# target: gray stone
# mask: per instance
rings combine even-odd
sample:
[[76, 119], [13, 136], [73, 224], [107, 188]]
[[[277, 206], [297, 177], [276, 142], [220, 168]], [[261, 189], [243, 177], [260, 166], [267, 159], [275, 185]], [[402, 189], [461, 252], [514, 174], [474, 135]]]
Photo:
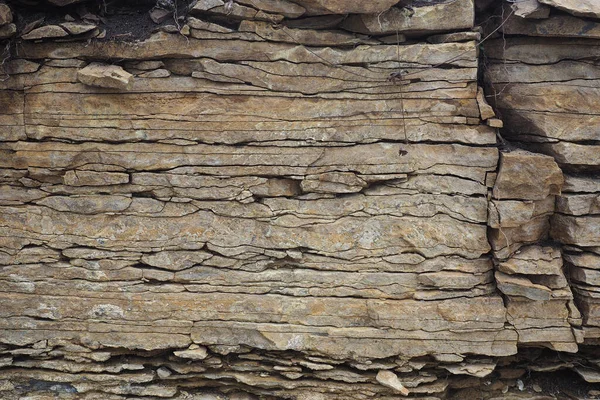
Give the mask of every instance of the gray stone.
[[585, 17], [600, 18], [600, 5], [597, 1], [593, 0], [538, 0], [539, 2], [559, 9], [570, 13], [577, 16]]
[[549, 17], [550, 13], [550, 7], [546, 5], [542, 4], [537, 0], [522, 0], [514, 2], [510, 5], [516, 15], [522, 18], [535, 19], [544, 19]]

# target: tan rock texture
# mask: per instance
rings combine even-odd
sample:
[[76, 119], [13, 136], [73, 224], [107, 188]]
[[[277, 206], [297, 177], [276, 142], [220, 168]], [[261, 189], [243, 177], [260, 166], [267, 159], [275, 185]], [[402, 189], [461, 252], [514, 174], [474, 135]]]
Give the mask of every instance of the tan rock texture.
[[133, 75], [127, 72], [119, 66], [99, 63], [91, 63], [84, 68], [77, 71], [77, 77], [78, 81], [86, 85], [104, 88], [110, 88], [124, 90], [130, 90], [133, 84]]
[[[546, 20], [529, 19], [505, 23], [506, 50], [499, 39], [484, 43], [488, 61], [483, 82], [479, 79], [481, 30], [474, 30], [474, 1], [341, 1], [201, 0], [180, 11], [160, 2], [154, 7], [174, 13], [145, 37], [129, 37], [120, 30], [118, 14], [93, 15], [90, 3], [74, 6], [70, 20], [39, 19], [17, 34], [15, 50], [2, 66], [0, 87], [0, 398], [235, 400], [278, 399], [317, 400], [519, 398], [527, 373], [571, 368], [591, 382], [595, 363], [581, 354], [600, 340], [600, 184], [594, 114], [597, 110], [595, 40], [570, 35], [582, 20], [556, 11]], [[61, 19], [74, 1], [52, 1]], [[559, 25], [558, 39], [540, 36]], [[142, 6], [128, 4], [126, 11], [133, 15]]]
[[[516, 282], [509, 288], [514, 296], [526, 297], [543, 296], [540, 284], [552, 290], [551, 300], [543, 303], [545, 307], [554, 307], [555, 316], [561, 316], [563, 322], [553, 321], [554, 328], [545, 331], [558, 333], [559, 325], [571, 325], [574, 341], [597, 346], [600, 333], [598, 322], [598, 266], [600, 243], [600, 215], [598, 207], [600, 158], [600, 132], [597, 88], [600, 76], [597, 63], [588, 63], [588, 56], [597, 50], [600, 29], [597, 20], [587, 18], [598, 18], [598, 2], [540, 0], [539, 2], [552, 7], [552, 12], [548, 19], [531, 20], [514, 17], [509, 19], [502, 28], [505, 40], [493, 40], [485, 48], [493, 60], [485, 73], [490, 89], [490, 97], [505, 122], [504, 136], [512, 142], [533, 152], [543, 153], [553, 158], [564, 172], [564, 183], [561, 190], [548, 192], [556, 197], [554, 213], [545, 213], [546, 226], [544, 240], [551, 240], [556, 260], [560, 260], [559, 249], [562, 254], [563, 272], [547, 264], [538, 263], [539, 273], [529, 267], [514, 269], [522, 261], [524, 248], [531, 257], [535, 247], [523, 247], [506, 261], [499, 263], [499, 270], [520, 278], [527, 277], [529, 281]], [[538, 207], [530, 214], [533, 219], [540, 219], [542, 207]], [[538, 178], [547, 180], [548, 169], [538, 169]], [[506, 245], [502, 250], [512, 248], [496, 234], [497, 241]], [[534, 232], [533, 225], [529, 230], [532, 235], [520, 237], [530, 240]], [[593, 376], [583, 374], [584, 379], [594, 381]], [[539, 316], [543, 311], [538, 308], [536, 312]], [[502, 221], [499, 215], [493, 221]], [[569, 337], [565, 330], [563, 338]], [[531, 274], [544, 276], [535, 278]], [[526, 338], [532, 341], [540, 339]]]

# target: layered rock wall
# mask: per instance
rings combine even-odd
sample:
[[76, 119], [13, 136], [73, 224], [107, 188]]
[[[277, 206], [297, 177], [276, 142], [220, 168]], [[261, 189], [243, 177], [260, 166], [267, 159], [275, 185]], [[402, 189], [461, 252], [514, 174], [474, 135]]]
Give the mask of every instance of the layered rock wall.
[[155, 7], [116, 3], [103, 7], [52, 0], [42, 19], [23, 3], [11, 3], [12, 12], [0, 24], [7, 32], [0, 95], [0, 299], [0, 389], [7, 400], [34, 395], [68, 398], [272, 399], [468, 398], [523, 394], [527, 371], [575, 370], [592, 382], [597, 366], [591, 357], [599, 334], [596, 285], [599, 255], [597, 130], [593, 91], [582, 82], [594, 82], [593, 39], [565, 39], [563, 23], [557, 39], [539, 41], [532, 32], [549, 31], [556, 18], [597, 23], [559, 12], [570, 5], [530, 4], [538, 14], [551, 9], [544, 20], [523, 20], [524, 11], [477, 5], [488, 24], [477, 28], [473, 0], [399, 2], [239, 1], [158, 2]]
[[[562, 253], [566, 272], [575, 296], [575, 303], [583, 315], [583, 325], [578, 335], [585, 338], [586, 343], [597, 343], [599, 332], [594, 310], [597, 299], [593, 276], [598, 267], [600, 236], [600, 220], [598, 216], [598, 173], [600, 166], [600, 129], [598, 125], [598, 45], [600, 21], [583, 17], [599, 18], [600, 5], [563, 1], [544, 1], [537, 5], [537, 14], [524, 14], [534, 19], [511, 18], [502, 27], [503, 37], [492, 40], [485, 46], [490, 60], [486, 72], [491, 100], [504, 120], [504, 136], [519, 147], [550, 156], [557, 162], [564, 174], [565, 183], [561, 192], [557, 193], [554, 211], [545, 232]], [[524, 6], [517, 4], [502, 10], [508, 14], [513, 8], [518, 15]], [[558, 12], [544, 5], [549, 4], [567, 12]], [[540, 20], [540, 10], [545, 10]]]

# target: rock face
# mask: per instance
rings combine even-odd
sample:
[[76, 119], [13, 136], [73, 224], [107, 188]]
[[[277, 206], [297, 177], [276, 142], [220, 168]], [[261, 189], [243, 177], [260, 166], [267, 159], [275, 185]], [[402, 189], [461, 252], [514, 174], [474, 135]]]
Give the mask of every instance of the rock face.
[[[597, 85], [599, 76], [598, 65], [588, 63], [589, 54], [597, 51], [600, 21], [573, 16], [600, 18], [598, 2], [541, 0], [539, 2], [573, 14], [563, 14], [554, 10], [547, 19], [527, 20], [516, 17], [508, 20], [501, 29], [506, 37], [491, 42], [486, 47], [493, 60], [486, 72], [490, 88], [490, 97], [506, 123], [503, 132], [506, 138], [524, 148], [551, 156], [565, 173], [563, 189], [551, 191], [556, 197], [554, 212], [545, 212], [544, 227], [537, 230], [553, 243], [544, 259], [555, 258], [553, 272], [538, 262], [539, 271], [517, 272], [511, 256], [509, 274], [539, 275], [518, 283], [520, 295], [551, 298], [543, 303], [545, 307], [554, 307], [552, 313], [563, 320], [551, 322], [554, 328], [545, 330], [550, 338], [562, 326], [564, 340], [573, 337], [571, 346], [566, 343], [559, 345], [575, 348], [574, 343], [583, 340], [585, 344], [598, 344], [600, 333], [597, 316], [599, 282], [595, 280], [600, 258], [600, 222], [598, 206], [600, 158], [600, 135]], [[527, 254], [539, 259], [539, 249], [527, 247]], [[539, 178], [548, 181], [546, 170], [539, 173]], [[536, 315], [547, 313], [537, 306]], [[572, 329], [572, 336], [564, 329], [569, 325]], [[500, 270], [506, 269], [506, 262], [499, 264]], [[583, 378], [593, 380], [593, 376], [583, 374]], [[527, 231], [531, 234], [536, 230], [532, 227]]]
[[[596, 81], [590, 39], [543, 39], [570, 44], [547, 49], [534, 37], [507, 38], [512, 62], [502, 65], [501, 41], [486, 42], [486, 89], [478, 79], [480, 31], [473, 31], [475, 6], [472, 0], [402, 2], [207, 0], [195, 2], [180, 17], [174, 10], [148, 39], [120, 40], [110, 13], [48, 24], [40, 20], [19, 34], [18, 50], [3, 66], [7, 79], [0, 79], [0, 353], [0, 397], [11, 400], [32, 396], [59, 396], [66, 399], [294, 399], [495, 398], [519, 391], [517, 380], [531, 371], [570, 368], [591, 381], [593, 364], [580, 355], [582, 345], [596, 345], [600, 334], [597, 288], [600, 284], [600, 188], [593, 115], [597, 94], [582, 81]], [[507, 35], [546, 32], [530, 19], [502, 25]], [[514, 144], [498, 146], [498, 126], [504, 136]], [[552, 13], [548, 21], [575, 17]]]

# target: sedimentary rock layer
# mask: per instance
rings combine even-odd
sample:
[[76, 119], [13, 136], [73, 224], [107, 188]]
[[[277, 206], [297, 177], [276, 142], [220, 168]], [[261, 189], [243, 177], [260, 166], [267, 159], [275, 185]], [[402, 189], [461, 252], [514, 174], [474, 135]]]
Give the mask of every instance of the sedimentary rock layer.
[[[561, 191], [556, 192], [555, 210], [550, 219], [546, 219], [548, 239], [561, 246], [566, 276], [559, 279], [565, 287], [565, 277], [570, 280], [575, 303], [581, 312], [583, 319], [574, 314], [570, 316], [572, 322], [583, 323], [580, 335], [588, 343], [596, 344], [599, 336], [595, 314], [597, 285], [593, 275], [597, 267], [598, 249], [600, 245], [600, 222], [597, 205], [600, 132], [598, 124], [598, 68], [595, 55], [598, 45], [598, 20], [584, 17], [599, 17], [593, 11], [594, 5], [583, 2], [553, 1], [539, 1], [572, 14], [554, 12], [539, 19], [510, 18], [501, 28], [504, 37], [493, 40], [487, 46], [491, 62], [486, 71], [490, 89], [489, 98], [502, 116], [505, 123], [503, 134], [506, 138], [524, 148], [551, 156], [565, 172], [565, 183]], [[546, 297], [537, 286], [533, 288], [539, 296]], [[568, 303], [566, 307], [573, 311], [573, 306]]]
[[[68, 399], [168, 398], [173, 399], [389, 399], [405, 396], [422, 399], [473, 398], [474, 390], [488, 398], [519, 390], [517, 379], [534, 370], [573, 369], [590, 381], [593, 362], [577, 357], [582, 344], [593, 345], [600, 332], [597, 289], [598, 227], [596, 137], [589, 127], [596, 109], [593, 86], [595, 66], [589, 61], [593, 31], [545, 53], [561, 39], [532, 39], [554, 23], [579, 17], [556, 14], [545, 22], [505, 22], [504, 35], [533, 35], [510, 39], [505, 52], [501, 41], [486, 42], [486, 90], [479, 77], [481, 30], [474, 28], [475, 4], [470, 0], [405, 2], [205, 0], [190, 3], [158, 2], [136, 17], [141, 6], [108, 4], [97, 10], [89, 3], [49, 0], [44, 19], [32, 19], [27, 4], [13, 3], [17, 21], [0, 4], [0, 29], [11, 29], [0, 87], [0, 389], [7, 400], [30, 395], [58, 395]], [[501, 132], [521, 150], [497, 142]], [[128, 33], [124, 13], [138, 24]], [[157, 31], [137, 29], [149, 22]]]

